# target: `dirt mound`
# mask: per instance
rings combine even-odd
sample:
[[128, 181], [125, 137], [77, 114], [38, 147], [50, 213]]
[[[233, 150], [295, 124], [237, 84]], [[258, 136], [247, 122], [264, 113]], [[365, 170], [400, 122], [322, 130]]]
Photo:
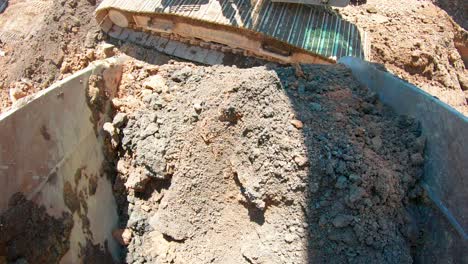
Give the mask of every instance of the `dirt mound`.
[[[350, 6], [338, 11], [342, 15], [348, 20], [369, 32], [372, 45], [372, 61], [383, 64], [389, 71], [418, 86], [468, 116], [468, 71], [462, 57], [466, 55], [464, 49], [468, 48], [468, 41], [460, 45], [459, 37], [467, 34], [465, 30], [455, 23], [453, 19], [444, 11], [430, 1], [416, 1], [398, 0], [394, 1], [378, 0], [369, 0], [364, 4], [356, 6]], [[444, 8], [451, 14], [450, 10], [458, 8], [458, 13], [467, 8], [466, 1], [439, 1]]]
[[103, 40], [93, 16], [95, 1], [77, 0], [66, 1], [60, 0], [18, 1], [10, 1], [8, 8], [0, 16], [0, 68], [5, 69], [0, 74], [0, 106], [2, 110], [10, 106], [12, 101], [46, 88], [56, 81], [70, 73], [86, 67], [90, 61], [94, 60], [92, 53], [86, 51], [95, 47], [98, 40]]
[[307, 66], [302, 69], [261, 67], [248, 69], [218, 66], [203, 67], [186, 64], [165, 65], [160, 67], [129, 63], [121, 85], [121, 97], [113, 102], [124, 113], [119, 113], [112, 124], [105, 125], [120, 156], [116, 166], [118, 173], [114, 188], [120, 205], [122, 230], [116, 232], [116, 236], [127, 248], [126, 263], [403, 263], [412, 263], [411, 249], [419, 235], [417, 226], [405, 206], [421, 197], [422, 191], [415, 185], [422, 175], [424, 140], [420, 135], [420, 127], [410, 119], [396, 116], [356, 82], [344, 66]]

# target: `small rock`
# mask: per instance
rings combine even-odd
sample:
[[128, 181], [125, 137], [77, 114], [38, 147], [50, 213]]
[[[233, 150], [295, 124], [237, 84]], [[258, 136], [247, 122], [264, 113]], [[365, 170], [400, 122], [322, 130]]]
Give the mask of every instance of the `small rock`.
[[417, 166], [423, 165], [424, 163], [424, 158], [421, 153], [416, 153], [411, 155], [411, 161], [412, 165]]
[[458, 73], [457, 75], [460, 86], [463, 92], [464, 91], [468, 91], [468, 76], [461, 73]]
[[113, 124], [109, 122], [105, 122], [103, 126], [103, 130], [107, 132], [111, 137], [114, 137], [117, 133], [117, 131]]
[[340, 176], [337, 180], [336, 184], [335, 185], [336, 188], [339, 189], [343, 189], [347, 187], [348, 183], [348, 181], [346, 177], [342, 176]]
[[365, 135], [365, 129], [361, 127], [357, 127], [355, 130], [355, 135], [358, 137], [364, 137]]
[[350, 176], [349, 174], [349, 180], [356, 183], [360, 183], [361, 181], [361, 177], [359, 175], [355, 174], [351, 174]]
[[176, 82], [183, 82], [187, 80], [192, 74], [192, 69], [189, 67], [185, 67], [177, 71], [172, 74], [171, 79]]
[[112, 123], [114, 126], [115, 127], [120, 128], [127, 122], [128, 118], [127, 114], [123, 113], [117, 113], [114, 117]]
[[230, 107], [223, 108], [220, 115], [219, 120], [222, 121], [233, 123], [235, 124], [242, 116], [237, 110], [235, 107], [229, 106]]
[[369, 13], [372, 14], [376, 14], [378, 11], [376, 7], [371, 7], [373, 6], [369, 7], [365, 10]]
[[115, 55], [115, 51], [114, 50], [115, 46], [111, 44], [107, 43], [106, 43], [101, 46], [101, 48], [102, 52], [105, 57], [106, 58], [107, 58], [111, 57]]
[[93, 48], [95, 46], [96, 42], [97, 32], [93, 31], [89, 31], [86, 36], [85, 39], [84, 46], [87, 48]]
[[313, 182], [309, 184], [309, 191], [312, 193], [316, 193], [319, 189], [320, 188], [319, 183], [315, 182]]
[[147, 205], [143, 205], [145, 204], [141, 205], [141, 209], [146, 212], [149, 212], [151, 209], [151, 207]]
[[146, 183], [151, 179], [143, 173], [142, 173], [134, 171], [132, 172], [131, 172], [126, 182], [125, 183], [125, 187], [128, 189], [137, 190], [135, 191], [140, 191], [144, 190]]
[[127, 229], [117, 229], [112, 232], [113, 237], [122, 245], [125, 246], [129, 245], [132, 239], [132, 234], [133, 236], [131, 229], [125, 228]]
[[364, 189], [360, 187], [354, 186], [354, 185], [350, 187], [349, 201], [352, 203], [354, 203], [360, 200], [365, 194], [366, 193]]
[[295, 127], [298, 129], [302, 129], [303, 127], [303, 125], [302, 121], [298, 120], [291, 120], [290, 123]]
[[140, 137], [142, 139], [144, 139], [148, 137], [153, 135], [159, 131], [159, 128], [157, 124], [155, 123], [151, 123], [141, 132]]
[[198, 114], [202, 111], [202, 107], [200, 103], [197, 102], [193, 104], [194, 109], [197, 114]]
[[11, 102], [14, 103], [20, 99], [26, 96], [27, 95], [26, 92], [25, 92], [18, 88], [12, 88], [9, 90], [9, 94]]
[[285, 235], [285, 238], [284, 238], [287, 243], [291, 243], [294, 242], [294, 241], [296, 237], [295, 235], [289, 233]]
[[309, 162], [307, 157], [303, 156], [298, 156], [294, 157], [294, 160], [296, 164], [300, 167], [302, 167], [306, 166]]
[[314, 111], [322, 111], [322, 106], [320, 104], [316, 103], [312, 102], [314, 103], [310, 103], [311, 110]]
[[350, 215], [338, 214], [332, 221], [332, 223], [335, 227], [340, 228], [345, 227], [349, 225], [350, 225], [354, 218], [354, 217]]
[[319, 221], [318, 223], [320, 227], [323, 227], [327, 224], [328, 220], [326, 215], [322, 215], [321, 217], [320, 215]]
[[154, 75], [149, 77], [144, 81], [143, 86], [148, 89], [152, 90], [158, 93], [166, 92], [168, 91], [168, 87], [165, 80], [162, 76], [158, 75]]

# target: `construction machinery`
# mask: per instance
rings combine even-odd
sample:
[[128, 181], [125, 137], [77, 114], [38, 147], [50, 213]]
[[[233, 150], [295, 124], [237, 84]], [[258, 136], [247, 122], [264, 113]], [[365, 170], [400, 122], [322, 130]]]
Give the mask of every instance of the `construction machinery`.
[[[367, 34], [351, 23], [342, 19], [330, 8], [324, 5], [346, 6], [350, 0], [158, 0], [104, 0], [97, 8], [95, 15], [102, 29], [112, 37], [123, 40], [131, 39], [135, 42], [163, 50], [172, 56], [176, 48], [163, 48], [172, 41], [181, 42], [192, 46], [255, 57], [281, 63], [317, 63], [326, 64], [333, 63], [341, 57], [352, 56], [364, 59], [369, 59], [369, 46]], [[192, 60], [197, 61], [196, 56], [191, 56]]]
[[0, 13], [2, 13], [6, 8], [8, 4], [8, 0], [0, 0]]

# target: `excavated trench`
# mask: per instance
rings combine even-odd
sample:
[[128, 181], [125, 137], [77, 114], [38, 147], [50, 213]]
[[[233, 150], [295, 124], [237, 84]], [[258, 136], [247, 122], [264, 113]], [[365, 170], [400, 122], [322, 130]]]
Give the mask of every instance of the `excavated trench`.
[[[173, 63], [157, 66], [131, 60], [99, 62], [28, 99], [0, 117], [0, 182], [2, 189], [0, 200], [0, 263], [364, 263], [462, 263], [466, 260], [464, 230], [466, 224], [463, 187], [467, 148], [463, 137], [468, 131], [468, 120], [445, 105], [392, 76], [358, 60], [346, 58], [344, 65], [289, 67], [258, 67], [245, 69], [223, 66], [204, 67], [186, 63]], [[447, 141], [460, 143], [451, 145]]]

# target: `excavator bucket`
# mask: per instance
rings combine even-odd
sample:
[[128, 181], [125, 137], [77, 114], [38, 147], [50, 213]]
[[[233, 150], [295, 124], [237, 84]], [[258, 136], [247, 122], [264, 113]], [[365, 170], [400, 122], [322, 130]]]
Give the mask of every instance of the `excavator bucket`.
[[[224, 52], [253, 56], [272, 61], [283, 63], [318, 63], [329, 64], [344, 56], [353, 56], [365, 59], [369, 57], [369, 46], [366, 33], [358, 29], [354, 24], [342, 19], [332, 11], [322, 6], [301, 5], [290, 3], [282, 3], [269, 0], [104, 0], [98, 7], [96, 11], [96, 17], [102, 29], [114, 38], [125, 40], [132, 39], [137, 43], [161, 49], [163, 45], [172, 45], [172, 41], [182, 42], [188, 45], [195, 45]], [[169, 56], [176, 52], [177, 48], [162, 48]], [[330, 1], [338, 5], [339, 0]]]

